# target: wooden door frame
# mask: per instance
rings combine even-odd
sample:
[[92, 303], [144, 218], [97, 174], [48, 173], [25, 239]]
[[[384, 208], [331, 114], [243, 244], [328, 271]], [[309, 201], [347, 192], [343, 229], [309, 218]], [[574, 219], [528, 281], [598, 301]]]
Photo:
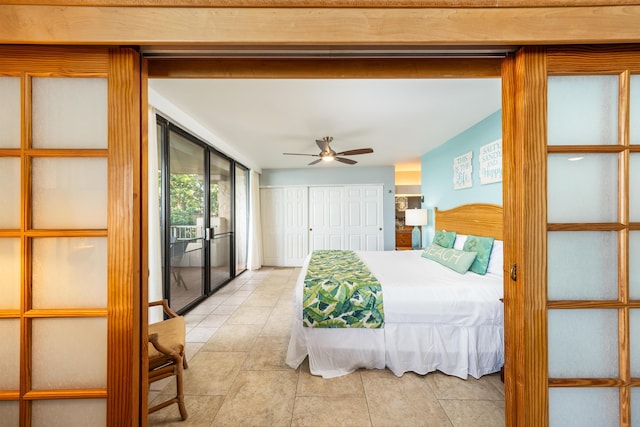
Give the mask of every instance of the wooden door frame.
[[546, 210], [547, 197], [546, 168], [546, 60], [544, 47], [526, 47], [504, 59], [503, 72], [503, 194], [505, 245], [504, 263], [505, 273], [505, 383], [506, 426], [548, 426], [547, 354], [539, 351], [547, 348], [546, 307], [547, 296], [546, 283]]
[[[512, 54], [506, 57], [478, 58], [423, 58], [419, 59], [341, 58], [324, 59], [280, 58], [265, 59], [239, 58], [197, 59], [145, 58], [148, 75], [143, 79], [154, 78], [320, 78], [328, 79], [343, 78], [502, 78], [503, 138], [503, 186], [505, 265], [504, 273], [505, 293], [505, 358], [509, 360], [505, 365], [505, 413], [506, 425], [537, 425], [533, 420], [522, 421], [524, 406], [524, 388], [526, 377], [522, 368], [522, 343], [515, 341], [522, 339], [522, 325], [515, 322], [521, 317], [524, 300], [523, 288], [510, 286], [509, 266], [515, 263], [525, 266], [523, 258], [525, 251], [515, 249], [516, 236], [522, 232], [520, 226], [524, 223], [518, 203], [522, 203], [522, 197], [512, 197], [521, 188], [521, 176], [515, 171], [523, 171], [515, 162], [522, 161], [524, 154], [515, 147], [515, 141], [523, 136], [522, 122], [517, 120], [516, 113], [522, 114], [521, 104], [530, 99], [522, 94], [522, 89], [528, 89], [517, 83], [516, 58], [520, 61], [530, 56]], [[515, 290], [519, 291], [519, 296], [511, 295]], [[527, 117], [539, 120], [539, 116]], [[532, 128], [536, 124], [524, 124]]]

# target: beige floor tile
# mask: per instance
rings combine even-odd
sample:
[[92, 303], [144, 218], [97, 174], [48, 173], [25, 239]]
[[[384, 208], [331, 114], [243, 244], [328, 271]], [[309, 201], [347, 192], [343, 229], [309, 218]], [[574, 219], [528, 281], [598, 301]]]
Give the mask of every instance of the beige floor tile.
[[229, 304], [225, 303], [218, 306], [213, 310], [211, 314], [225, 315], [229, 315], [233, 313], [240, 306], [236, 304]]
[[218, 304], [219, 303], [211, 303], [210, 304], [208, 300], [200, 304], [196, 307], [191, 310], [190, 309], [189, 315], [207, 315], [213, 311]]
[[290, 370], [291, 368], [287, 366], [285, 362], [289, 339], [287, 336], [259, 336], [256, 341], [253, 347], [242, 366], [242, 370]]
[[242, 295], [237, 295], [238, 291], [228, 298], [225, 302], [225, 304], [233, 304], [238, 305], [242, 304], [247, 300], [248, 296]]
[[261, 285], [261, 281], [253, 280], [247, 280], [242, 286], [239, 290], [248, 290], [252, 291], [259, 287]]
[[169, 377], [151, 383], [149, 386], [149, 390], [152, 391], [156, 391], [160, 392], [162, 391], [169, 386], [170, 383], [174, 390], [175, 388], [175, 377]]
[[187, 362], [190, 362], [200, 350], [203, 347], [204, 343], [194, 342], [195, 343], [187, 342], [186, 344], [185, 353], [187, 358]]
[[[181, 421], [179, 410], [177, 404], [173, 404], [149, 415], [149, 426], [170, 426], [193, 427], [209, 427], [212, 423], [216, 415], [224, 400], [224, 396], [210, 396], [204, 395], [202, 396], [185, 396], [185, 404], [188, 416], [187, 420]], [[169, 395], [159, 396], [158, 402], [170, 397]]]
[[267, 320], [262, 330], [261, 335], [282, 336], [290, 337], [291, 333], [292, 325], [292, 321], [293, 315], [289, 313], [284, 313], [277, 310], [273, 310], [273, 311]]
[[438, 399], [460, 399], [483, 400], [504, 400], [504, 394], [499, 392], [492, 382], [489, 375], [476, 379], [470, 376], [465, 380], [454, 376], [449, 376], [439, 372], [432, 372], [425, 376], [425, 380], [432, 390]]
[[267, 293], [254, 293], [245, 300], [242, 307], [274, 307], [277, 303], [279, 299], [279, 295], [275, 294]]
[[290, 425], [294, 405], [295, 387], [297, 380], [297, 371], [243, 371], [238, 374], [223, 404], [213, 422], [212, 426], [286, 426]]
[[200, 351], [189, 364], [189, 369], [185, 370], [183, 380], [185, 395], [224, 395], [228, 392], [246, 357], [247, 353], [241, 352], [212, 352]]
[[161, 393], [161, 391], [159, 391], [149, 390], [148, 395], [148, 402], [150, 403], [154, 401]]
[[265, 297], [270, 296], [275, 297], [279, 297], [283, 294], [284, 290], [279, 284], [267, 283], [263, 283], [262, 285], [254, 290], [252, 296], [260, 296]]
[[[227, 299], [228, 299], [229, 295], [220, 295], [217, 293], [207, 299], [207, 301], [212, 300], [215, 304], [217, 306], [224, 303]], [[187, 316], [189, 315], [188, 313]]]
[[253, 291], [248, 289], [244, 289], [244, 283], [243, 285], [238, 287], [238, 289], [233, 295], [233, 296], [244, 297], [249, 297], [252, 293]]
[[187, 328], [193, 327], [198, 325], [207, 315], [205, 314], [198, 314], [188, 313], [185, 317], [185, 323]]
[[446, 412], [454, 427], [503, 427], [505, 424], [504, 407], [504, 402], [491, 400], [441, 400], [440, 403]]
[[212, 327], [217, 328], [223, 325], [230, 315], [226, 315], [214, 313], [211, 313], [204, 318], [196, 327]]
[[504, 383], [500, 378], [500, 374], [498, 373], [494, 373], [496, 374], [491, 374], [484, 377], [482, 378], [485, 379], [494, 385], [494, 386], [498, 391], [503, 400], [504, 398]]
[[329, 379], [325, 379], [319, 376], [312, 375], [309, 370], [308, 359], [305, 359], [300, 368], [300, 372], [297, 387], [297, 391], [296, 396], [301, 397], [305, 396], [318, 397], [337, 397], [344, 396], [355, 397], [364, 396], [364, 390], [359, 370], [351, 374]]
[[373, 426], [451, 426], [449, 419], [433, 393], [424, 381], [424, 377], [410, 373], [406, 373], [401, 377], [397, 377], [388, 370], [362, 370], [360, 372], [368, 404], [371, 421]]
[[199, 342], [203, 343], [208, 341], [214, 334], [218, 329], [215, 327], [203, 327], [197, 326], [188, 330], [187, 329], [186, 338], [186, 342]]
[[262, 325], [222, 325], [202, 348], [201, 351], [214, 352], [223, 352], [234, 351], [247, 352], [251, 350], [256, 340], [262, 329]]
[[272, 310], [270, 307], [249, 307], [241, 306], [227, 319], [226, 324], [231, 325], [236, 324], [241, 324], [264, 325]]
[[367, 408], [367, 400], [363, 397], [346, 397], [342, 396], [334, 397], [309, 397], [296, 397], [294, 410], [291, 425], [296, 426], [371, 426]]

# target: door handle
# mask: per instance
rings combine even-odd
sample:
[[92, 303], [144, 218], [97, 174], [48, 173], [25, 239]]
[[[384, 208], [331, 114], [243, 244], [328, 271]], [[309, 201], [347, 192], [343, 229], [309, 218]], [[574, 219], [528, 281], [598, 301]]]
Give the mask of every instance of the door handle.
[[213, 227], [209, 228], [205, 228], [204, 231], [204, 239], [207, 240], [212, 240], [215, 235], [215, 228]]

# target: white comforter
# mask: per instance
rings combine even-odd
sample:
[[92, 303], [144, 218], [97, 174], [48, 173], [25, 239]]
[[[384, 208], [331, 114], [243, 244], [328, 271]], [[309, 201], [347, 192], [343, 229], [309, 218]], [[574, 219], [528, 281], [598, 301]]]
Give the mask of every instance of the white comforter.
[[296, 369], [308, 354], [311, 373], [328, 378], [347, 374], [359, 368], [390, 369], [397, 377], [408, 371], [424, 374], [436, 370], [463, 378], [470, 375], [476, 378], [499, 370], [504, 361], [503, 344], [503, 306], [501, 301], [503, 290], [503, 277], [491, 274], [483, 276], [470, 272], [462, 275], [439, 264], [421, 257], [421, 251], [357, 252], [381, 284], [383, 290], [385, 325], [383, 329], [340, 329], [306, 328], [302, 326], [302, 299], [304, 279], [310, 256], [306, 260], [298, 281], [294, 298], [295, 315], [286, 363]]

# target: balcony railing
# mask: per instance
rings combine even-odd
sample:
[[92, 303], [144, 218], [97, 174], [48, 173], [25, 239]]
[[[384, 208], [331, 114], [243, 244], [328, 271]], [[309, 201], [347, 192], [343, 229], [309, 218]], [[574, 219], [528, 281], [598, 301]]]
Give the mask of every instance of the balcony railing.
[[170, 227], [171, 241], [194, 239], [197, 238], [197, 225], [174, 225]]

